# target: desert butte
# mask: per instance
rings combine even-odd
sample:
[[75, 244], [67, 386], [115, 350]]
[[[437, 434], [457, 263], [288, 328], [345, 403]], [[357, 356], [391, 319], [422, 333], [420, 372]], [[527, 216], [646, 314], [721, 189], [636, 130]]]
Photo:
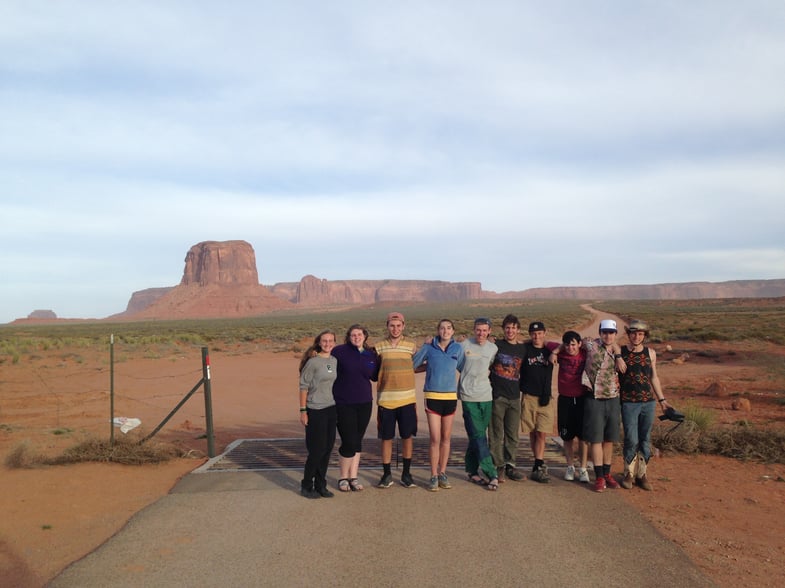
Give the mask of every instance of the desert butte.
[[[205, 462], [204, 399], [197, 393], [160, 432], [155, 441], [177, 444], [185, 456], [163, 464], [139, 466], [99, 463], [3, 470], [0, 479], [0, 507], [5, 514], [0, 525], [0, 573], [8, 586], [42, 586], [70, 563], [90, 552], [122, 528], [132, 515], [166, 494], [181, 477]], [[785, 549], [777, 521], [785, 520], [785, 466], [702, 455], [692, 456], [664, 454], [654, 458], [651, 467], [656, 491], [619, 491], [616, 497], [635, 506], [661, 533], [685, 551], [698, 567], [720, 586], [746, 581], [761, 585], [777, 585], [785, 562]], [[40, 350], [18, 363], [2, 362], [3, 399], [0, 403], [0, 453], [6, 456], [22, 443], [44, 453], [54, 455], [87, 436], [109, 434], [106, 354], [89, 354], [67, 347]], [[296, 369], [304, 340], [288, 351], [271, 351], [259, 342], [239, 343], [210, 351], [217, 450], [237, 439], [303, 437], [296, 407]], [[729, 422], [739, 418], [727, 396], [696, 396], [693, 392], [720, 382], [728, 389], [754, 381], [761, 390], [781, 391], [782, 381], [774, 381], [754, 363], [743, 360], [751, 353], [773, 354], [785, 362], [783, 346], [768, 343], [703, 343], [704, 354], [682, 363], [679, 346], [656, 345], [660, 360], [660, 374], [671, 401], [677, 405], [696, 399]], [[116, 414], [140, 418], [144, 426], [128, 434], [148, 433], [201, 377], [200, 352], [196, 346], [185, 346], [164, 356], [150, 356], [144, 349], [121, 355], [115, 368]], [[780, 427], [785, 416], [782, 406], [761, 400], [743, 418]], [[368, 487], [375, 482], [379, 472], [361, 470], [361, 477]], [[420, 435], [428, 429], [420, 410]], [[425, 472], [414, 471], [424, 485]], [[464, 433], [459, 422], [453, 434]], [[613, 470], [621, 471], [617, 455]], [[374, 435], [373, 421], [367, 435]], [[583, 325], [590, 332], [594, 325]]]

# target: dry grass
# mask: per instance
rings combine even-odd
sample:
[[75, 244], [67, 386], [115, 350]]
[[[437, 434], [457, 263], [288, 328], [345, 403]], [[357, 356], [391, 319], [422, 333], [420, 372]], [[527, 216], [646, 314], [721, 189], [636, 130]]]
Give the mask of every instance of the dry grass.
[[608, 300], [595, 302], [594, 307], [620, 316], [626, 320], [637, 318], [645, 320], [652, 326], [651, 341], [655, 343], [666, 341], [683, 341], [698, 342], [715, 341], [762, 340], [781, 345], [785, 344], [785, 332], [781, 328], [785, 315], [784, 298], [697, 299], [685, 300]]
[[295, 342], [312, 337], [327, 326], [334, 328], [342, 341], [344, 329], [357, 322], [369, 327], [372, 340], [385, 334], [384, 317], [393, 308], [404, 313], [407, 319], [407, 335], [416, 338], [434, 334], [437, 320], [445, 316], [454, 320], [457, 334], [471, 334], [474, 317], [487, 316], [494, 322], [494, 334], [501, 337], [500, 320], [508, 313], [516, 314], [526, 326], [530, 320], [544, 320], [551, 335], [557, 336], [565, 330], [583, 324], [592, 317], [580, 307], [580, 300], [504, 300], [458, 301], [439, 303], [398, 303], [390, 305], [282, 312], [238, 319], [198, 319], [144, 322], [77, 321], [72, 323], [24, 324], [0, 325], [0, 365], [7, 361], [14, 363], [27, 361], [40, 351], [80, 349], [74, 359], [81, 362], [81, 355], [109, 349], [109, 333], [115, 334], [117, 361], [122, 361], [122, 353], [142, 349], [150, 357], [167, 357], [189, 347], [209, 346], [212, 351], [244, 344], [262, 345], [272, 350], [289, 351]]
[[16, 446], [6, 457], [5, 464], [9, 469], [20, 468], [31, 468], [50, 465], [62, 465], [87, 462], [107, 462], [129, 465], [141, 465], [162, 463], [185, 455], [178, 448], [170, 444], [148, 442], [142, 443], [135, 439], [124, 437], [115, 440], [114, 445], [107, 439], [89, 438], [65, 450], [59, 455], [53, 457], [37, 453], [27, 442], [23, 442]]
[[785, 431], [770, 429], [756, 429], [744, 420], [731, 427], [719, 427], [708, 429], [702, 429], [694, 421], [687, 420], [674, 429], [672, 423], [656, 426], [652, 432], [652, 444], [662, 451], [691, 454], [714, 454], [746, 461], [750, 460], [768, 463], [785, 463]]
[[6, 467], [10, 469], [23, 469], [35, 467], [47, 459], [44, 455], [35, 452], [28, 441], [23, 441], [15, 446], [6, 457], [5, 462]]

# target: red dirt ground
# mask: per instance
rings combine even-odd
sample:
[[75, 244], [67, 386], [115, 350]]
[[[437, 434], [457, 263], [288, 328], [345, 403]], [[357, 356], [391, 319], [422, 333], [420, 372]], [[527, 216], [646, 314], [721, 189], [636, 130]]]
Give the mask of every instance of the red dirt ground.
[[[203, 463], [205, 451], [203, 394], [197, 392], [156, 437], [194, 450], [190, 459], [178, 459], [162, 465], [130, 466], [111, 464], [86, 464], [28, 469], [0, 468], [0, 576], [6, 586], [41, 586], [71, 562], [87, 554], [122, 528], [132, 515], [168, 492], [181, 476]], [[680, 546], [719, 585], [779, 585], [785, 562], [781, 525], [785, 518], [785, 466], [741, 462], [722, 457], [663, 456], [654, 458], [649, 467], [656, 491], [618, 491], [666, 536]], [[88, 435], [109, 436], [109, 356], [94, 357], [80, 350], [58, 349], [0, 364], [0, 458], [25, 441], [37, 452], [54, 455]], [[747, 353], [768, 353], [785, 362], [785, 348], [766, 344], [746, 347], [712, 344], [693, 345], [686, 363], [672, 363], [684, 350], [665, 351], [664, 344], [654, 346], [659, 352], [660, 375], [668, 398], [678, 408], [690, 400], [712, 408], [722, 423], [741, 419], [781, 428], [785, 419], [785, 406], [774, 402], [773, 395], [783, 393], [783, 381], [748, 362]], [[238, 347], [211, 352], [214, 417], [219, 451], [233, 439], [252, 437], [291, 437], [303, 435], [297, 413], [296, 354]], [[144, 434], [150, 432], [201, 378], [200, 349], [184, 348], [181, 353], [162, 358], [120, 354], [115, 366], [115, 416], [140, 417]], [[711, 398], [700, 394], [712, 381], [722, 382], [730, 394], [745, 392], [752, 403], [751, 413], [731, 411], [731, 397]]]

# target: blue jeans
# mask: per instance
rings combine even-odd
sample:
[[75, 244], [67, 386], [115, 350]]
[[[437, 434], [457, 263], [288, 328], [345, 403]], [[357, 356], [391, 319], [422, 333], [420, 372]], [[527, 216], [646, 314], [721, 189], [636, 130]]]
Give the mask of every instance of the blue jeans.
[[631, 463], [637, 452], [641, 454], [647, 463], [651, 456], [651, 431], [654, 423], [656, 402], [623, 402], [621, 406], [622, 421], [624, 434], [623, 455], [626, 463]]

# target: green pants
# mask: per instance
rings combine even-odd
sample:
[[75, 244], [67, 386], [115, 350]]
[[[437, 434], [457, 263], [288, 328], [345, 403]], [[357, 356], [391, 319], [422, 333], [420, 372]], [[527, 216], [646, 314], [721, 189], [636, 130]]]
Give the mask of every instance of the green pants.
[[482, 402], [462, 402], [463, 415], [465, 427], [469, 441], [465, 459], [465, 469], [468, 474], [473, 475], [481, 471], [490, 479], [497, 477], [496, 469], [491, 456], [487, 438], [487, 431], [492, 411], [492, 401]]
[[521, 415], [521, 398], [511, 399], [504, 397], [498, 397], [493, 400], [492, 415], [490, 423], [489, 434], [490, 449], [494, 463], [497, 468], [509, 465], [515, 467], [516, 463]]

